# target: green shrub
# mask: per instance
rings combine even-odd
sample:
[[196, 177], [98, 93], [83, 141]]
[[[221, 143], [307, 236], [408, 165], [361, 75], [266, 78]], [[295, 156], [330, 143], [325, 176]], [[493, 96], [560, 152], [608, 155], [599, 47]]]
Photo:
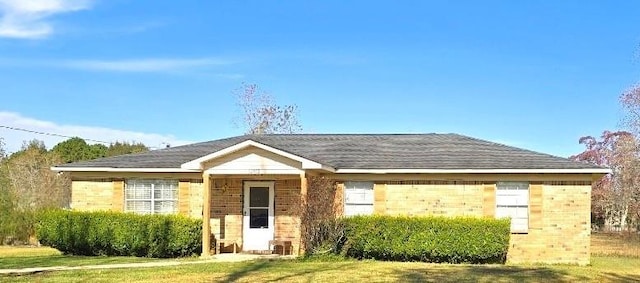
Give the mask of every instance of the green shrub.
[[510, 235], [510, 219], [501, 219], [458, 217], [454, 218], [444, 217], [404, 217], [382, 216], [356, 216], [343, 219], [346, 240], [340, 248], [343, 255], [359, 259], [372, 259], [398, 261], [412, 261], [462, 263], [505, 263]]
[[161, 258], [189, 256], [199, 253], [201, 249], [201, 221], [175, 215], [139, 215], [127, 213], [107, 212], [84, 212], [60, 210], [48, 210], [39, 213], [36, 228], [37, 237], [42, 244], [55, 248], [66, 254], [85, 255], [137, 256]]

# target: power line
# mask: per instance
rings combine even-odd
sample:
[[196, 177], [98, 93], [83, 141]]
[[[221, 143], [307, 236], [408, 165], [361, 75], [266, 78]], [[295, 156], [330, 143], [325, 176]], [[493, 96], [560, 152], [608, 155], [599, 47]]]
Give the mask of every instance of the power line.
[[[58, 137], [67, 138], [74, 138], [76, 137], [53, 133], [45, 132], [15, 127], [3, 125], [0, 125], [0, 128], [4, 128], [12, 130], [25, 132], [43, 135]], [[110, 142], [93, 139], [85, 138], [80, 138], [86, 141], [97, 143], [100, 143], [109, 145], [114, 144], [114, 142]], [[152, 149], [158, 149], [162, 147], [155, 147], [147, 146], [147, 148]]]
[[[68, 138], [73, 138], [75, 137], [52, 133], [44, 132], [32, 130], [21, 128], [2, 125], [0, 125], [0, 128], [4, 128], [17, 131], [21, 131], [26, 132], [43, 135], [59, 137]], [[92, 139], [83, 138], [83, 140], [92, 142], [108, 144], [112, 144], [112, 142], [109, 142]]]

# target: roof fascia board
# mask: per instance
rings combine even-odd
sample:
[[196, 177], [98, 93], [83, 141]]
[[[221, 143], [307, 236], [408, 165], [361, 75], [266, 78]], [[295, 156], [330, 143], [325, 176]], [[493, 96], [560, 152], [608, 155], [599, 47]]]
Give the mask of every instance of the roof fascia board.
[[407, 174], [420, 173], [443, 174], [445, 173], [454, 174], [472, 173], [477, 174], [484, 173], [488, 174], [493, 173], [493, 174], [500, 173], [517, 173], [540, 174], [549, 174], [560, 173], [567, 174], [574, 173], [579, 174], [583, 173], [596, 174], [610, 174], [612, 169], [602, 168], [594, 168], [592, 169], [339, 169], [335, 171], [335, 173], [354, 174], [360, 173], [375, 174], [396, 174], [403, 173]]
[[103, 167], [73, 167], [55, 166], [50, 168], [52, 171], [63, 172], [130, 172], [163, 173], [194, 173], [203, 172], [200, 170], [187, 169], [179, 168], [125, 168]]
[[302, 169], [320, 169], [332, 172], [336, 172], [334, 168], [319, 163], [284, 151], [250, 140], [245, 141], [212, 153], [185, 163], [181, 165], [181, 169], [198, 170], [203, 170], [202, 163], [206, 161], [214, 159], [252, 146], [288, 158], [302, 163]]

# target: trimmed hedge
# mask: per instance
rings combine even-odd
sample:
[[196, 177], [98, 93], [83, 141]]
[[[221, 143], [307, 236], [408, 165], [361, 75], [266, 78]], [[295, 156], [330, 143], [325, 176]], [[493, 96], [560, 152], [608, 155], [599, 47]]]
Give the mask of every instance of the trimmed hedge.
[[371, 259], [397, 261], [411, 261], [461, 263], [505, 263], [510, 235], [510, 219], [501, 219], [458, 217], [454, 218], [446, 217], [428, 217], [356, 216], [344, 218], [346, 239], [341, 248], [341, 253], [346, 256], [361, 259]]
[[36, 227], [36, 234], [41, 244], [55, 248], [66, 254], [85, 255], [133, 256], [161, 258], [190, 256], [198, 254], [201, 250], [202, 225], [201, 221], [177, 215], [140, 215], [129, 213], [107, 212], [85, 212], [62, 210], [48, 210], [40, 213]]

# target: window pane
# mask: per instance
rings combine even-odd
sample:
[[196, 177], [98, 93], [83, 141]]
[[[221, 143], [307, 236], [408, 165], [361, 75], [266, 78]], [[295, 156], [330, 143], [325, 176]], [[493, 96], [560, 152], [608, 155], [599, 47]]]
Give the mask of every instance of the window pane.
[[345, 201], [344, 214], [345, 216], [358, 215], [368, 215], [373, 213], [374, 193], [373, 186], [374, 186], [373, 182], [359, 181], [355, 182], [345, 182], [345, 186], [344, 197]]
[[129, 180], [126, 184], [125, 195], [127, 199], [151, 199], [151, 191], [152, 185], [150, 182], [146, 182], [141, 180]]
[[345, 189], [373, 189], [373, 182], [365, 181], [347, 181], [349, 182], [345, 182]]
[[528, 219], [518, 218], [512, 218], [511, 221], [511, 231], [514, 232], [527, 232], [528, 228]]
[[249, 192], [250, 194], [249, 198], [250, 202], [249, 203], [250, 207], [268, 207], [269, 205], [269, 188], [267, 187], [251, 187]]
[[505, 217], [511, 218], [511, 232], [528, 232], [528, 215], [529, 193], [529, 184], [526, 182], [498, 182], [496, 185], [496, 217], [500, 218]]
[[154, 213], [165, 213], [163, 214], [169, 213], [173, 213], [175, 210], [176, 202], [174, 201], [155, 201], [154, 204]]
[[355, 205], [347, 204], [345, 205], [344, 214], [345, 216], [364, 215], [368, 215], [373, 214], [373, 205]]
[[127, 212], [146, 213], [150, 213], [151, 211], [151, 201], [126, 201], [125, 209]]
[[497, 182], [497, 189], [500, 190], [528, 190], [529, 186], [529, 183], [525, 182]]
[[528, 205], [528, 190], [498, 190], [496, 193], [496, 205]]
[[268, 228], [268, 209], [250, 209], [250, 217], [249, 221], [250, 225], [250, 228]]
[[373, 190], [371, 189], [348, 189], [346, 190], [345, 191], [345, 203], [352, 204], [373, 204]]
[[527, 218], [528, 216], [528, 207], [524, 206], [498, 206], [496, 209], [496, 217], [501, 218], [505, 217], [518, 218]]
[[131, 179], [126, 181], [125, 190], [125, 210], [127, 211], [139, 213], [174, 213], [177, 211], [178, 185], [178, 181], [176, 180]]

